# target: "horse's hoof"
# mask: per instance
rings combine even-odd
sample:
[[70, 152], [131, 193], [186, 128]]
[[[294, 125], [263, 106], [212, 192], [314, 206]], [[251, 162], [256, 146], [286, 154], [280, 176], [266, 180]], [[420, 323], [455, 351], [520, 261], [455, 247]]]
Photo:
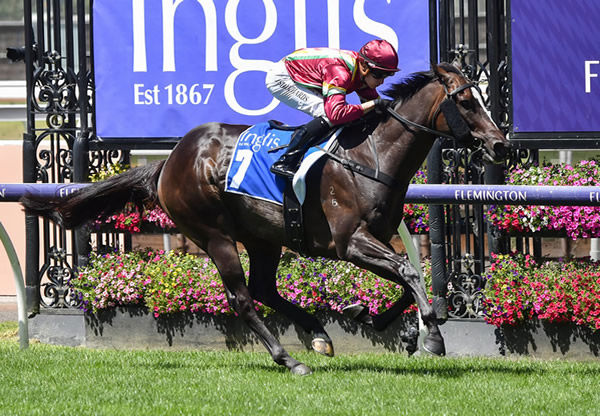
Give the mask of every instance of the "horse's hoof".
[[312, 374], [312, 370], [309, 367], [302, 363], [299, 363], [290, 369], [290, 372], [295, 375], [307, 375]]
[[445, 356], [446, 352], [444, 343], [443, 338], [439, 335], [434, 335], [428, 334], [423, 343], [422, 349], [427, 353], [431, 355], [440, 356]]
[[314, 338], [311, 342], [312, 349], [318, 353], [329, 357], [333, 357], [334, 355], [334, 351], [332, 343], [325, 340], [326, 339], [320, 338]]
[[368, 314], [368, 308], [359, 303], [350, 305], [342, 309], [342, 313], [346, 316], [357, 321], [370, 326], [373, 326], [373, 320], [372, 316]]
[[400, 334], [401, 339], [404, 344], [405, 349], [409, 356], [413, 356], [418, 349], [418, 342], [419, 332], [417, 328], [410, 326], [407, 331], [402, 331]]

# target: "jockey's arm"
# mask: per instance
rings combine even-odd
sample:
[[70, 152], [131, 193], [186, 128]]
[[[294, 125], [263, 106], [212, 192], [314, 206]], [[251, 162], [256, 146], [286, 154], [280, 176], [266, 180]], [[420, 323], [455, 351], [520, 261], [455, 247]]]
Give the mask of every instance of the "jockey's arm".
[[359, 119], [363, 115], [365, 111], [362, 104], [348, 104], [345, 97], [345, 94], [341, 93], [334, 93], [324, 97], [324, 107], [326, 116], [333, 125], [337, 125], [350, 122]]
[[347, 103], [346, 96], [351, 86], [351, 75], [342, 65], [329, 65], [324, 68], [322, 90], [322, 94], [324, 97], [324, 107], [325, 113], [330, 122], [334, 125], [342, 124], [356, 120], [360, 118], [366, 113], [372, 111], [375, 107], [373, 100], [380, 96], [374, 88], [362, 88], [356, 91], [361, 100], [361, 104], [356, 105]]
[[371, 100], [361, 103], [361, 107], [363, 108], [364, 115], [365, 114], [375, 109], [375, 100]]
[[356, 105], [347, 103], [344, 94], [333, 94], [325, 98], [324, 102], [325, 106], [325, 112], [327, 117], [333, 125], [336, 125], [350, 122], [358, 119], [367, 113], [375, 109], [376, 106], [375, 101], [378, 97], [369, 100]]
[[365, 88], [364, 89], [358, 90], [357, 93], [361, 101], [361, 105], [364, 114], [365, 114], [371, 111], [375, 108], [375, 100], [380, 97], [375, 89]]

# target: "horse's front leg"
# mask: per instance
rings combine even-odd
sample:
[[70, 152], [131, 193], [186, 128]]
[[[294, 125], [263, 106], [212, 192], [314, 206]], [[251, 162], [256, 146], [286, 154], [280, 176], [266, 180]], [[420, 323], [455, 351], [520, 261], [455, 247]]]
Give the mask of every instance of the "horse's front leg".
[[392, 323], [403, 314], [405, 310], [415, 302], [412, 292], [409, 289], [405, 288], [403, 294], [399, 300], [394, 303], [389, 309], [375, 315], [369, 315], [369, 308], [359, 303], [347, 306], [343, 310], [344, 314], [351, 318], [370, 326], [371, 326], [377, 331], [383, 331]]
[[[359, 303], [345, 307], [343, 310], [344, 315], [364, 324], [370, 326], [377, 331], [383, 331], [393, 322], [401, 316], [407, 308], [415, 302], [412, 292], [405, 287], [402, 297], [388, 309], [375, 315], [370, 315], [368, 307]], [[405, 348], [408, 353], [412, 355], [417, 349], [417, 344], [419, 332], [417, 327], [410, 324], [408, 328], [400, 333], [400, 337], [405, 344]]]
[[436, 315], [428, 300], [425, 289], [421, 284], [417, 270], [412, 266], [408, 260], [400, 256], [383, 243], [377, 239], [363, 227], [359, 227], [348, 240], [344, 250], [340, 250], [338, 245], [338, 252], [344, 260], [349, 261], [382, 277], [400, 284], [412, 294], [417, 303], [422, 319], [428, 330], [428, 333], [424, 340], [423, 347], [427, 352], [437, 355], [445, 355], [445, 346], [437, 324]]

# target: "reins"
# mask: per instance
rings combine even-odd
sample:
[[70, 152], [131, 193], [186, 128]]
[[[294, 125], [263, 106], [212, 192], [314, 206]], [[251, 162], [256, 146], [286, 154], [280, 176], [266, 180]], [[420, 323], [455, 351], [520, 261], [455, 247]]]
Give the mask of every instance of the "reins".
[[[457, 138], [455, 136], [438, 130], [421, 125], [405, 118], [399, 114], [392, 108], [388, 106], [387, 111], [392, 117], [404, 125], [412, 127], [435, 135], [438, 137], [443, 137], [453, 139]], [[464, 84], [449, 92], [445, 84], [442, 81], [442, 84], [446, 93], [446, 100], [452, 101], [451, 102], [456, 105], [451, 98], [466, 89], [474, 87], [480, 91], [479, 87], [472, 82]], [[436, 121], [440, 114], [444, 112], [442, 104], [439, 104], [432, 118], [432, 127], [434, 126]]]
[[[375, 164], [375, 169], [352, 160], [343, 158], [334, 154], [339, 144], [336, 137], [336, 143], [331, 151], [325, 149], [320, 146], [316, 146], [333, 160], [341, 164], [344, 168], [383, 184], [391, 188], [400, 188], [402, 184], [393, 177], [384, 173], [379, 170], [379, 162], [376, 147], [370, 134], [367, 138]], [[445, 84], [442, 82], [446, 95], [446, 99], [439, 105], [432, 119], [432, 126], [435, 125], [435, 121], [441, 112], [444, 114], [453, 133], [457, 132], [460, 130], [464, 131], [466, 124], [458, 112], [456, 104], [452, 98], [453, 97], [466, 89], [473, 87], [480, 91], [478, 86], [471, 82], [464, 84], [449, 92]], [[430, 128], [407, 119], [399, 114], [390, 106], [386, 110], [391, 116], [402, 124], [410, 131], [412, 131], [409, 126], [426, 132], [434, 135], [437, 137], [443, 137], [457, 140], [457, 136], [442, 132], [433, 128]]]
[[331, 159], [339, 163], [345, 168], [351, 171], [359, 174], [392, 188], [400, 188], [401, 186], [400, 182], [393, 177], [384, 173], [379, 170], [379, 163], [376, 148], [370, 133], [367, 137], [373, 157], [375, 161], [376, 167], [375, 169], [352, 160], [343, 158], [333, 153], [337, 150], [339, 143], [336, 138], [332, 150], [327, 150], [320, 146], [315, 146], [327, 155]]
[[[434, 129], [432, 129], [417, 123], [409, 120], [398, 114], [395, 110], [388, 106], [387, 111], [391, 116], [402, 124], [406, 127], [408, 126], [436, 135], [436, 137], [454, 138], [454, 136], [448, 134]], [[437, 113], [435, 114], [439, 113], [439, 107]]]

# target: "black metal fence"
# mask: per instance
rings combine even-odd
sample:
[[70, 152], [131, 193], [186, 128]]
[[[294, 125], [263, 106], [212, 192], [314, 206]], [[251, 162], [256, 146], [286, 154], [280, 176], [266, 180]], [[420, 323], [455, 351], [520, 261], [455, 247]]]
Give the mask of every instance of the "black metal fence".
[[[434, 304], [438, 313], [444, 313], [448, 299], [450, 317], [476, 317], [481, 315], [481, 291], [485, 283], [484, 275], [490, 252], [500, 253], [509, 250], [507, 238], [486, 223], [483, 205], [430, 206], [430, 227]], [[484, 93], [484, 100], [494, 120], [506, 134], [509, 130], [509, 96], [507, 28], [507, 2], [503, 0], [439, 0], [439, 60], [457, 63], [471, 80], [478, 82]], [[456, 147], [451, 141], [438, 140], [427, 161], [429, 183], [464, 184], [503, 184], [505, 169], [519, 162], [527, 164], [537, 159], [537, 152], [525, 149], [515, 149], [510, 160], [503, 165], [486, 164], [479, 156], [468, 149]], [[535, 245], [541, 253], [539, 239]], [[521, 241], [520, 248], [524, 247]]]
[[[23, 141], [24, 182], [87, 182], [89, 174], [113, 162], [128, 163], [130, 148], [171, 148], [175, 143], [168, 140], [121, 142], [113, 140], [108, 144], [94, 136], [94, 91], [91, 0], [24, 0], [25, 46], [24, 52], [27, 86], [27, 130]], [[508, 131], [508, 93], [506, 52], [506, 3], [502, 0], [429, 0], [432, 19], [439, 15], [439, 26], [432, 24], [432, 59], [459, 62], [469, 77], [480, 83], [486, 93], [486, 104], [503, 130]], [[460, 317], [477, 316], [479, 294], [483, 282], [481, 278], [489, 250], [502, 251], [504, 243], [502, 237], [490, 232], [484, 219], [482, 206], [431, 206], [430, 210], [433, 284], [436, 297], [450, 299], [452, 314]], [[38, 312], [40, 305], [44, 308], [76, 307], [77, 301], [71, 294], [68, 283], [77, 268], [85, 263], [89, 249], [90, 236], [85, 230], [67, 231], [35, 216], [26, 216], [26, 283], [29, 312]], [[429, 183], [497, 183], [503, 179], [503, 166], [486, 165], [468, 150], [453, 147], [450, 143], [439, 141], [427, 160]], [[101, 244], [110, 244], [117, 236], [97, 235]], [[516, 152], [515, 158], [531, 158], [531, 153]]]

